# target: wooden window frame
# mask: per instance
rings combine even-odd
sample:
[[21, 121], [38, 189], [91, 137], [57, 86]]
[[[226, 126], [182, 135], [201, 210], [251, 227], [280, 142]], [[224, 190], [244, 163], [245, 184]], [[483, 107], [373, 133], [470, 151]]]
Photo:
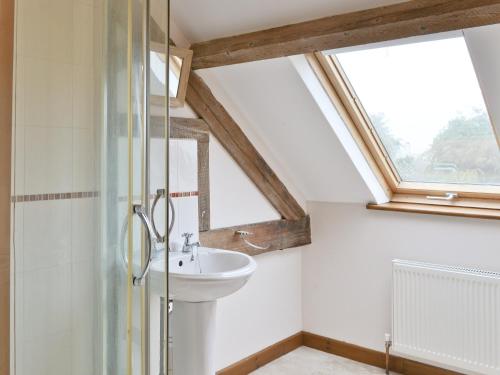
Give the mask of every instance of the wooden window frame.
[[[169, 106], [173, 108], [184, 107], [186, 94], [191, 68], [193, 55], [193, 51], [191, 50], [170, 45], [169, 50], [170, 55], [181, 58], [183, 62], [181, 66], [176, 65], [172, 67], [176, 69], [179, 76], [179, 84], [176, 96], [170, 97]], [[150, 44], [151, 51], [161, 54], [163, 62], [164, 61], [165, 47], [164, 43], [161, 43], [152, 41]], [[162, 106], [165, 100], [164, 96], [152, 95], [150, 99], [153, 105]]]
[[[337, 58], [331, 55], [326, 56], [320, 52], [306, 55], [308, 62], [357, 143], [377, 178], [380, 184], [390, 199], [388, 203], [379, 204], [369, 203], [366, 208], [372, 209], [424, 213], [457, 216], [488, 218], [500, 219], [500, 187], [462, 184], [454, 184], [411, 182], [403, 181], [400, 177], [375, 130], [359, 99], [355, 94]], [[444, 196], [448, 193], [458, 193], [458, 198], [450, 201], [431, 199], [426, 196]]]

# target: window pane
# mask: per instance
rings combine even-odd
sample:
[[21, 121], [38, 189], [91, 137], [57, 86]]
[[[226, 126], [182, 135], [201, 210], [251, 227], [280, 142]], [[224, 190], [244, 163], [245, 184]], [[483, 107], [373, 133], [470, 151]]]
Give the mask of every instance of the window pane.
[[473, 184], [500, 185], [500, 153], [465, 41], [462, 37], [370, 49], [336, 54], [353, 88], [369, 117], [379, 137], [403, 181]]

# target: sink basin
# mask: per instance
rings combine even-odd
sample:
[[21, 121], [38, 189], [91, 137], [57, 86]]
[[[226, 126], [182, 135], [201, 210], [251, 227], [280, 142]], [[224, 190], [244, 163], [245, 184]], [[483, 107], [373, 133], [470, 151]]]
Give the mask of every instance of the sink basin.
[[[170, 299], [188, 302], [198, 302], [213, 301], [231, 294], [243, 287], [256, 269], [256, 262], [249, 256], [242, 253], [230, 251], [200, 247], [194, 261], [191, 261], [191, 254], [179, 253], [169, 253], [169, 279]], [[163, 270], [164, 259], [160, 258], [152, 263], [152, 273]]]
[[[169, 298], [174, 300], [172, 320], [172, 334], [176, 349], [176, 353], [173, 357], [173, 365], [177, 374], [188, 375], [215, 375], [215, 364], [214, 360], [216, 309], [217, 299], [230, 295], [243, 287], [257, 268], [256, 262], [248, 255], [237, 252], [199, 247], [194, 253], [194, 261], [190, 253], [169, 253]], [[162, 256], [151, 263], [151, 280], [153, 290], [156, 286], [158, 291], [163, 290], [165, 258]]]

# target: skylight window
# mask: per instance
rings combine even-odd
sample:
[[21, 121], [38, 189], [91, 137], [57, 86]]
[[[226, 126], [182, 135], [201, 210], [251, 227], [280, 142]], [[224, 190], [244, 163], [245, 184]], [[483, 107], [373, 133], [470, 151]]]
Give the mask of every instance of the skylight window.
[[346, 84], [370, 127], [375, 133], [379, 144], [397, 180], [401, 182], [500, 186], [500, 153], [466, 43], [463, 37], [452, 38], [380, 47], [340, 53], [333, 55], [344, 74]]

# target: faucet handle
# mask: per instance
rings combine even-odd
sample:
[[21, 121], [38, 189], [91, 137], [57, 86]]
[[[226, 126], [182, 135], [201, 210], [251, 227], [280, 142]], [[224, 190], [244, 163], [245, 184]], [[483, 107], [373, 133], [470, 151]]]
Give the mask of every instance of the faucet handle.
[[190, 239], [194, 234], [193, 233], [185, 232], [187, 233], [183, 233], [182, 236], [183, 237], [186, 239], [186, 243], [189, 243]]

